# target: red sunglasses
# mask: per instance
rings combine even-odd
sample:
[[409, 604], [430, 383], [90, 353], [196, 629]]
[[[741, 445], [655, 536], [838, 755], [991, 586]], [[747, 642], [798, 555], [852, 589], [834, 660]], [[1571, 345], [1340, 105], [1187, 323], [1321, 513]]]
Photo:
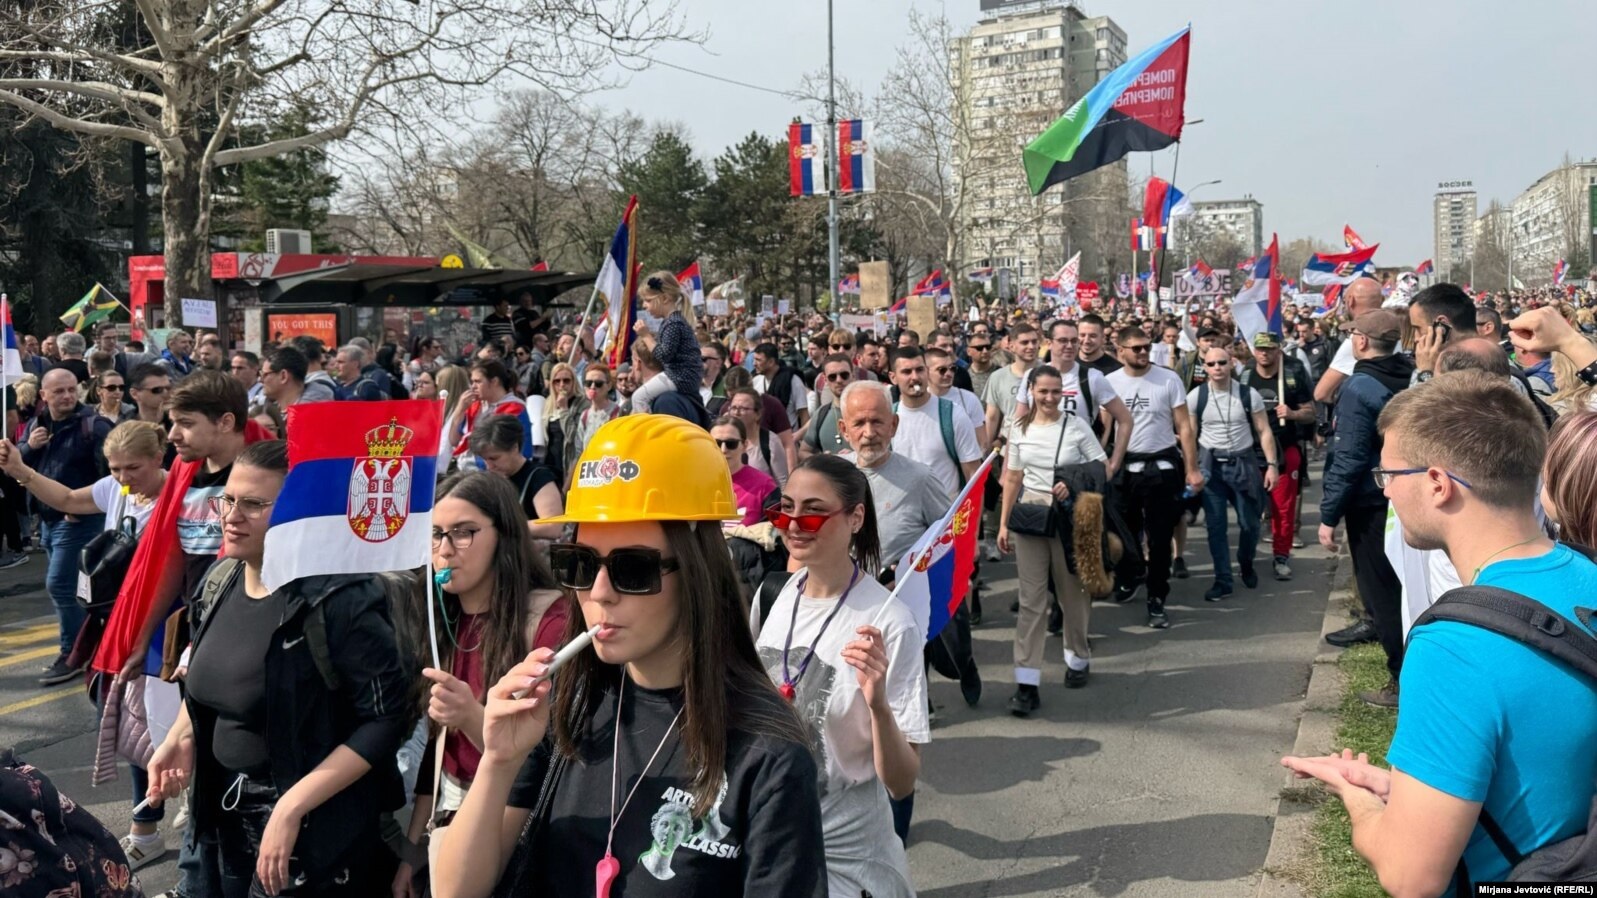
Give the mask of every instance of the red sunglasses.
[[782, 512], [777, 506], [765, 510], [765, 517], [779, 531], [787, 531], [795, 522], [801, 532], [814, 534], [824, 527], [828, 520], [843, 513], [843, 509], [825, 514], [792, 515]]

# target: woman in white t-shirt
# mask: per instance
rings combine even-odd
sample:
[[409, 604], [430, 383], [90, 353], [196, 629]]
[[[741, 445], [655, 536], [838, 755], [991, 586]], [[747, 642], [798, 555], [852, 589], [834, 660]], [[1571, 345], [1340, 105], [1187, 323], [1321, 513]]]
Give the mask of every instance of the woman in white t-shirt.
[[[126, 421], [113, 428], [104, 440], [104, 454], [111, 474], [86, 487], [73, 489], [35, 472], [25, 464], [11, 441], [0, 441], [0, 467], [42, 503], [70, 515], [105, 514], [105, 530], [115, 529], [123, 518], [133, 517], [135, 534], [141, 532], [149, 517], [167, 475], [161, 466], [166, 446], [162, 428], [154, 422]], [[120, 841], [134, 870], [161, 858], [166, 849], [157, 827], [164, 814], [160, 806], [143, 808], [133, 815], [130, 833]], [[149, 787], [145, 769], [129, 764], [135, 802], [142, 800]]]
[[1043, 365], [1032, 372], [1032, 397], [1037, 403], [1015, 422], [1008, 437], [997, 547], [1004, 553], [1015, 551], [1019, 584], [1019, 606], [1014, 641], [1014, 659], [1017, 690], [1009, 705], [1012, 714], [1025, 717], [1038, 708], [1047, 614], [1051, 598], [1048, 588], [1050, 570], [1063, 617], [1067, 688], [1076, 688], [1086, 685], [1090, 663], [1088, 631], [1091, 601], [1077, 575], [1069, 571], [1062, 541], [1057, 535], [1041, 536], [1010, 532], [1010, 520], [1017, 500], [1027, 505], [1047, 505], [1069, 499], [1068, 486], [1055, 482], [1054, 471], [1059, 466], [1106, 460], [1106, 454], [1081, 416], [1060, 412], [1063, 384], [1059, 371]]
[[930, 741], [922, 652], [925, 640], [907, 606], [893, 599], [873, 575], [881, 562], [876, 519], [868, 481], [855, 464], [824, 453], [801, 462], [784, 485], [780, 504], [769, 516], [799, 568], [778, 595], [756, 636], [757, 651], [780, 692], [795, 706], [810, 732], [817, 763], [829, 893], [834, 898], [867, 894], [880, 898], [913, 898], [903, 843], [896, 836], [889, 799], [911, 795], [920, 769], [920, 746]]

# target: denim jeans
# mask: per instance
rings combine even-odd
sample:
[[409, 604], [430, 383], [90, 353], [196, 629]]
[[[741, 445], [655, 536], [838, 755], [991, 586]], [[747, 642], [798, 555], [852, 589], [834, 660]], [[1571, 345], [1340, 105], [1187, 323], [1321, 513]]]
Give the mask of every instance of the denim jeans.
[[1228, 507], [1235, 508], [1239, 524], [1237, 562], [1245, 573], [1253, 570], [1256, 549], [1260, 534], [1261, 504], [1255, 496], [1237, 489], [1220, 477], [1211, 476], [1206, 482], [1201, 494], [1209, 549], [1214, 568], [1216, 585], [1229, 590], [1233, 585], [1233, 574], [1228, 545]]
[[47, 558], [46, 587], [57, 614], [60, 627], [60, 649], [63, 654], [69, 652], [86, 617], [86, 613], [76, 598], [80, 550], [104, 528], [104, 515], [81, 516], [78, 520], [40, 521], [41, 543]]

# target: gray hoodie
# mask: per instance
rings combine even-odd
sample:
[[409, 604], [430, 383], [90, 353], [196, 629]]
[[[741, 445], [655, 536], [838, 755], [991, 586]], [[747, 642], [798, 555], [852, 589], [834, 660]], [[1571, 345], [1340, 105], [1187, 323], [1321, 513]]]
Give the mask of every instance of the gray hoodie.
[[318, 371], [307, 374], [303, 394], [299, 403], [334, 401], [337, 397], [337, 391], [335, 383], [329, 374], [324, 371]]

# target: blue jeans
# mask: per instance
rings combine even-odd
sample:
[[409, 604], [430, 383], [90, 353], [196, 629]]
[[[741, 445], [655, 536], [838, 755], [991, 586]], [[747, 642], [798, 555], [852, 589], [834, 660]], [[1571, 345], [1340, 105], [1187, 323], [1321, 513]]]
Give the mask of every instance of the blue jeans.
[[81, 516], [78, 520], [40, 521], [41, 544], [47, 559], [46, 587], [57, 614], [60, 627], [60, 649], [63, 654], [69, 652], [86, 617], [86, 613], [76, 598], [80, 549], [104, 529], [104, 515]]
[[1238, 563], [1244, 572], [1251, 572], [1254, 568], [1255, 553], [1260, 534], [1261, 504], [1257, 497], [1240, 491], [1220, 477], [1210, 476], [1201, 494], [1209, 549], [1214, 568], [1216, 585], [1228, 590], [1233, 587], [1233, 575], [1228, 546], [1228, 507], [1235, 508], [1239, 522]]

